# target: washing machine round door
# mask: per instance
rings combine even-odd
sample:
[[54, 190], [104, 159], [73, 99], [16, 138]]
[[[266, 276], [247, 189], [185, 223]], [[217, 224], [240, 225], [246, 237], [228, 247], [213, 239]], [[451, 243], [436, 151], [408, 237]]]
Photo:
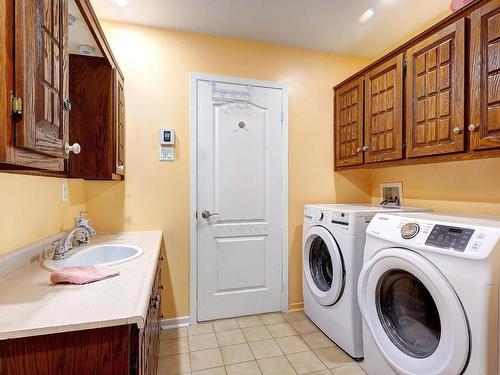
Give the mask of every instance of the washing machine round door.
[[303, 255], [303, 268], [306, 281], [313, 295], [317, 302], [323, 305], [332, 305], [337, 302], [340, 297], [343, 290], [345, 273], [341, 253], [339, 248], [332, 234], [325, 228], [321, 226], [313, 226], [307, 231], [304, 242]]
[[446, 278], [434, 265], [421, 255], [407, 249], [395, 248], [383, 250], [375, 255], [362, 269], [358, 283], [358, 300], [364, 320], [380, 353], [391, 367], [399, 374], [423, 375], [440, 374], [460, 374], [465, 367], [469, 352], [469, 331], [465, 312], [456, 293]]

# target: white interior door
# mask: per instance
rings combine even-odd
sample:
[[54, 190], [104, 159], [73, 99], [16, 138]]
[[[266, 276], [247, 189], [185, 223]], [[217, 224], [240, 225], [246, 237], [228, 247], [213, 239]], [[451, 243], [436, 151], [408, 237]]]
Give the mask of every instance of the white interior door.
[[283, 89], [219, 81], [197, 80], [197, 243], [197, 300], [199, 321], [234, 316], [281, 310], [282, 292], [282, 204], [282, 169], [283, 165], [282, 134]]

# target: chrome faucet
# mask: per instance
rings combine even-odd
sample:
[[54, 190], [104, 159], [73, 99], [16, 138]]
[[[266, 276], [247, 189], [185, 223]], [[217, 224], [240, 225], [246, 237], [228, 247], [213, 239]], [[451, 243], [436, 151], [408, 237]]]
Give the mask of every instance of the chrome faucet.
[[96, 234], [95, 230], [91, 226], [91, 220], [87, 220], [84, 216], [85, 212], [81, 211], [79, 218], [75, 218], [75, 227], [68, 232], [63, 239], [56, 240], [52, 244], [55, 248], [53, 259], [58, 260], [64, 259], [73, 254], [72, 250], [76, 247], [88, 245], [90, 238], [94, 237]]

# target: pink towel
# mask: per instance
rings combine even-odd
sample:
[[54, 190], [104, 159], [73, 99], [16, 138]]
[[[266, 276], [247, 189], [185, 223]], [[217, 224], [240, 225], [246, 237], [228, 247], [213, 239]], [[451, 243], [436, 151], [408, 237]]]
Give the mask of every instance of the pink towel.
[[114, 270], [108, 266], [103, 265], [101, 266], [81, 266], [65, 267], [57, 271], [55, 271], [51, 274], [50, 279], [51, 283], [55, 284], [60, 283], [83, 284], [89, 283], [108, 278], [119, 274], [119, 271]]

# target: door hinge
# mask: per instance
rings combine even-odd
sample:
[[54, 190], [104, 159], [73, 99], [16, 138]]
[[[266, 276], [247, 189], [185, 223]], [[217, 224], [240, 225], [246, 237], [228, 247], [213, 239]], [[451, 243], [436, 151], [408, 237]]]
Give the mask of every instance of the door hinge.
[[403, 72], [405, 73], [407, 69], [407, 62], [406, 58], [403, 62]]
[[23, 109], [23, 102], [22, 98], [15, 96], [12, 91], [11, 94], [11, 111], [13, 115], [22, 115]]
[[407, 143], [403, 143], [402, 147], [404, 151], [405, 149], [406, 151], [407, 145]]

